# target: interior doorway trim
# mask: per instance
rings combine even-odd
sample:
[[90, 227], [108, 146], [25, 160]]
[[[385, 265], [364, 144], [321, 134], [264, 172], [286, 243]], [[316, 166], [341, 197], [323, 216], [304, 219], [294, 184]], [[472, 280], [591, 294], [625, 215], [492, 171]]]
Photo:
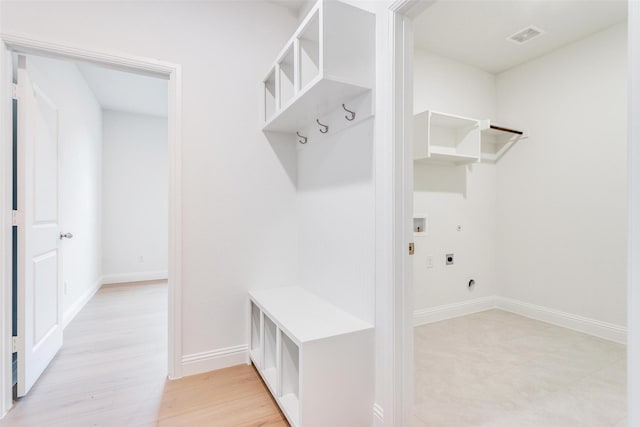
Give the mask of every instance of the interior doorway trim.
[[410, 225], [413, 214], [413, 163], [413, 139], [412, 120], [406, 120], [407, 112], [413, 115], [413, 19], [433, 4], [436, 0], [398, 0], [390, 6], [391, 45], [392, 59], [392, 115], [391, 119], [393, 156], [393, 229], [392, 233], [393, 255], [393, 304], [390, 318], [393, 324], [393, 340], [392, 405], [393, 409], [391, 420], [385, 420], [385, 425], [404, 426], [412, 424], [414, 399], [413, 392], [413, 345], [412, 260], [409, 255], [409, 244], [413, 239], [413, 230]]
[[[413, 401], [412, 391], [413, 383], [413, 358], [412, 338], [413, 326], [411, 322], [412, 268], [406, 247], [413, 237], [409, 225], [412, 213], [408, 212], [412, 196], [413, 184], [406, 179], [413, 166], [412, 152], [413, 148], [411, 121], [405, 120], [405, 112], [413, 110], [412, 95], [412, 51], [413, 36], [411, 24], [414, 18], [435, 2], [431, 0], [397, 0], [390, 8], [392, 15], [391, 39], [393, 68], [392, 89], [393, 93], [392, 116], [394, 161], [394, 210], [396, 214], [393, 221], [394, 284], [393, 325], [393, 357], [394, 361], [393, 382], [393, 396], [394, 420], [390, 425], [410, 425]], [[628, 275], [627, 304], [627, 385], [628, 389], [627, 402], [636, 402], [640, 397], [640, 310], [640, 119], [640, 24], [640, 1], [628, 1], [628, 77], [629, 81], [628, 142], [628, 213], [629, 217], [627, 271]], [[628, 426], [640, 425], [640, 406], [628, 404]]]
[[627, 357], [628, 417], [627, 421], [629, 426], [640, 425], [640, 405], [634, 404], [640, 397], [640, 367], [638, 363], [640, 356], [640, 118], [640, 1], [628, 1], [628, 50], [629, 64], [627, 72], [629, 77], [628, 146], [628, 219], [629, 228], [627, 268], [628, 273], [627, 306]]
[[172, 379], [181, 377], [182, 338], [181, 291], [182, 243], [181, 196], [181, 124], [182, 120], [181, 95], [181, 65], [147, 58], [84, 48], [7, 34], [0, 34], [0, 228], [0, 419], [12, 407], [12, 331], [11, 327], [12, 299], [11, 273], [12, 259], [12, 223], [11, 219], [12, 175], [12, 108], [11, 104], [12, 82], [12, 53], [32, 54], [56, 58], [85, 61], [118, 70], [168, 79], [168, 148], [169, 170], [168, 194], [169, 198], [168, 307], [168, 377]]

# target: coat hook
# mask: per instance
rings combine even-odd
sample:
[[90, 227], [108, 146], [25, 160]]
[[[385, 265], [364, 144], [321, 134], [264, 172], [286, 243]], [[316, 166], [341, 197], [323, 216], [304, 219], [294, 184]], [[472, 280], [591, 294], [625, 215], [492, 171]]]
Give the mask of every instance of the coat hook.
[[301, 139], [297, 141], [301, 144], [306, 144], [308, 139], [307, 137], [300, 135], [300, 133], [298, 132], [296, 132], [297, 136]]
[[318, 119], [316, 119], [316, 123], [317, 122], [319, 126], [323, 127], [325, 129], [320, 129], [319, 131], [324, 134], [328, 132], [329, 128], [329, 126], [324, 124], [320, 123]]
[[343, 109], [347, 112], [350, 113], [350, 116], [345, 116], [345, 118], [349, 121], [353, 121], [356, 117], [356, 113], [353, 111], [348, 110], [345, 106], [345, 104], [342, 104]]

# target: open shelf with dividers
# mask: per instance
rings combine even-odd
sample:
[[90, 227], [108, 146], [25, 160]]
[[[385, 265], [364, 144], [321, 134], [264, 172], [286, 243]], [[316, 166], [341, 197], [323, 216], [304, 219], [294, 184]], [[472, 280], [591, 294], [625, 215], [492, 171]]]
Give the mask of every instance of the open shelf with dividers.
[[[261, 336], [257, 351], [250, 351], [250, 357], [290, 424], [295, 427], [313, 426], [360, 425], [369, 425], [373, 400], [373, 326], [299, 287], [286, 287], [249, 292], [251, 312], [251, 337]], [[263, 334], [255, 333], [252, 328], [260, 328], [260, 322], [253, 322], [255, 308], [260, 311]]]
[[466, 164], [480, 161], [480, 124], [479, 120], [429, 110], [415, 115], [414, 120], [415, 144], [414, 159], [418, 161], [433, 161], [460, 164]]
[[307, 126], [317, 118], [339, 108], [341, 104], [373, 88], [375, 77], [375, 17], [372, 13], [339, 1], [318, 0], [281, 52], [263, 82], [264, 94], [263, 131], [294, 132]]

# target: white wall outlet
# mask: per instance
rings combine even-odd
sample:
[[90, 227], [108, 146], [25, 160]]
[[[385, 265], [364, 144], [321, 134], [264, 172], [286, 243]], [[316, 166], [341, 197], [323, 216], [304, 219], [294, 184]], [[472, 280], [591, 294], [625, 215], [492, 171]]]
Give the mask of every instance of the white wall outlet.
[[426, 258], [426, 267], [429, 268], [433, 268], [433, 257], [432, 255], [428, 255]]

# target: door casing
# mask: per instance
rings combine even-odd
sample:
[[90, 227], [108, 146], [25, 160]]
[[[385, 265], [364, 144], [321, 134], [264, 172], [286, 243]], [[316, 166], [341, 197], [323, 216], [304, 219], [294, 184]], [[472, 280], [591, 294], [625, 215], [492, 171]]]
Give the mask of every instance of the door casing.
[[114, 69], [168, 79], [168, 111], [169, 205], [168, 308], [168, 377], [173, 379], [182, 377], [181, 268], [182, 264], [181, 179], [181, 149], [182, 145], [181, 130], [181, 65], [137, 56], [109, 53], [94, 49], [84, 48], [6, 34], [0, 34], [0, 130], [0, 232], [0, 298], [0, 417], [4, 416], [12, 405], [12, 224], [12, 189], [13, 185], [12, 162], [12, 54], [17, 53], [51, 57], [61, 59], [86, 61]]

